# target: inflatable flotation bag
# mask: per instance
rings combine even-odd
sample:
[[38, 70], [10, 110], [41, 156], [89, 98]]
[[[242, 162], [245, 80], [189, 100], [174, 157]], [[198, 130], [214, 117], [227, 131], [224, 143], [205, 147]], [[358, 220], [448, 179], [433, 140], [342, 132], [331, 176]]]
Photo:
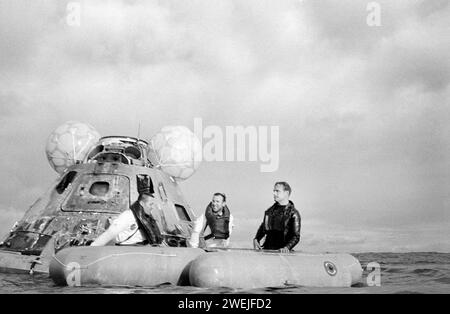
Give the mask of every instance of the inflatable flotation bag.
[[166, 283], [182, 285], [189, 285], [188, 278], [189, 263], [205, 251], [195, 248], [156, 247], [146, 246], [116, 246], [88, 247], [76, 247], [63, 249], [54, 256], [49, 267], [50, 276], [57, 285], [81, 286], [92, 285], [150, 286]]
[[248, 250], [238, 250], [234, 251], [223, 251], [206, 253], [197, 257], [190, 266], [189, 279], [191, 285], [199, 287], [219, 287], [242, 288], [246, 289], [268, 287], [283, 286], [287, 284], [315, 287], [348, 287], [359, 282], [362, 276], [362, 269], [358, 260], [349, 254], [318, 254], [269, 252]]

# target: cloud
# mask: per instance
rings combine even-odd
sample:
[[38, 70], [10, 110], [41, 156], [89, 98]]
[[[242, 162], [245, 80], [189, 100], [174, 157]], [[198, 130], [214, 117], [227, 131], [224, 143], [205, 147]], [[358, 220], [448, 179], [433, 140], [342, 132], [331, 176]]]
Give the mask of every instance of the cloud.
[[[446, 233], [450, 225], [447, 221], [445, 224], [434, 223], [430, 224], [423, 224], [395, 227], [384, 227], [359, 225], [355, 224], [351, 226], [343, 224], [337, 224], [333, 222], [326, 223], [321, 219], [302, 219], [301, 240], [294, 250], [305, 252], [347, 252], [351, 253], [366, 252], [412, 252], [434, 251], [447, 252], [450, 250], [450, 244], [442, 240], [442, 233]], [[237, 215], [236, 223], [236, 227], [232, 235], [231, 242], [233, 247], [242, 247], [251, 248], [253, 239], [257, 229], [262, 220], [256, 219], [243, 219]]]
[[440, 16], [444, 15], [443, 13], [447, 11], [449, 6], [449, 2], [445, 0], [437, 0], [433, 1], [420, 1], [416, 8], [417, 8], [417, 14], [422, 17], [430, 18], [430, 19], [436, 16]]
[[0, 119], [4, 119], [14, 115], [20, 112], [20, 109], [23, 107], [22, 102], [19, 96], [13, 93], [9, 92], [10, 93], [4, 93], [0, 94]]
[[[0, 119], [2, 123], [0, 166], [1, 180], [10, 182], [0, 186], [0, 204], [5, 208], [26, 208], [57, 176], [49, 167], [44, 154], [45, 140], [52, 130], [67, 120], [80, 120], [94, 125], [102, 135], [116, 134], [135, 135], [141, 121], [141, 135], [148, 139], [165, 124], [183, 124], [192, 128], [194, 117], [203, 117], [204, 126], [211, 124], [223, 128], [227, 125], [280, 125], [280, 167], [277, 172], [261, 174], [254, 163], [204, 163], [196, 174], [181, 186], [197, 214], [201, 212], [215, 191], [227, 192], [232, 209], [241, 222], [236, 228], [237, 241], [247, 242], [256, 230], [263, 213], [272, 203], [272, 183], [282, 179], [292, 183], [294, 201], [304, 217], [305, 240], [332, 248], [379, 248], [369, 237], [382, 238], [381, 228], [406, 228], [422, 223], [442, 225], [449, 220], [448, 201], [450, 146], [448, 137], [449, 61], [447, 57], [449, 5], [442, 1], [380, 1], [382, 27], [367, 27], [367, 1], [292, 1], [277, 2], [269, 1], [111, 1], [99, 3], [81, 1], [81, 27], [70, 27], [66, 22], [66, 2], [55, 1], [37, 5], [22, 1], [0, 3]], [[417, 240], [418, 246], [439, 247], [439, 234], [427, 229], [430, 240]], [[321, 226], [310, 234], [308, 224], [313, 218], [336, 231], [328, 234]], [[400, 247], [409, 247], [407, 236], [398, 239], [384, 238]], [[363, 231], [347, 232], [357, 224]], [[449, 232], [439, 227], [443, 240]]]

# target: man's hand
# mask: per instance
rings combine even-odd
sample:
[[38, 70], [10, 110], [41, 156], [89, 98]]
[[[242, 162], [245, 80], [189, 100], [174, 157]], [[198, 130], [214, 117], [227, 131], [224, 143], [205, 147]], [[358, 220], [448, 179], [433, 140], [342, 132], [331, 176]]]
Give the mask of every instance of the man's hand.
[[283, 253], [288, 253], [291, 251], [286, 247], [284, 247], [280, 249], [280, 252]]
[[253, 241], [253, 245], [255, 250], [261, 250], [262, 248], [257, 239], [254, 239]]

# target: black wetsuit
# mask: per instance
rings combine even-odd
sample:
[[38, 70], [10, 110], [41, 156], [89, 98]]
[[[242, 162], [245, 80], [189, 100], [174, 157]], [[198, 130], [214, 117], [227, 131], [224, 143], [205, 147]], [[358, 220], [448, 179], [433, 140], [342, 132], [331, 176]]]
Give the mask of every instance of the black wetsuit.
[[292, 201], [291, 201], [286, 205], [281, 205], [276, 203], [265, 212], [263, 221], [258, 230], [255, 239], [259, 242], [265, 235], [266, 237], [263, 247], [264, 249], [277, 250], [285, 247], [290, 250], [300, 241], [301, 218]]

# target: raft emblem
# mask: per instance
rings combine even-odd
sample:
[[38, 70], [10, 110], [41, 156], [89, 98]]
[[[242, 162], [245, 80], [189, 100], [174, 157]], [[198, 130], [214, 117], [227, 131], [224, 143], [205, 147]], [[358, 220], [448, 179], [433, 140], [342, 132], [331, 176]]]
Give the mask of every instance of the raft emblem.
[[337, 273], [337, 268], [332, 262], [326, 261], [324, 263], [324, 267], [327, 273], [331, 276], [335, 276]]

